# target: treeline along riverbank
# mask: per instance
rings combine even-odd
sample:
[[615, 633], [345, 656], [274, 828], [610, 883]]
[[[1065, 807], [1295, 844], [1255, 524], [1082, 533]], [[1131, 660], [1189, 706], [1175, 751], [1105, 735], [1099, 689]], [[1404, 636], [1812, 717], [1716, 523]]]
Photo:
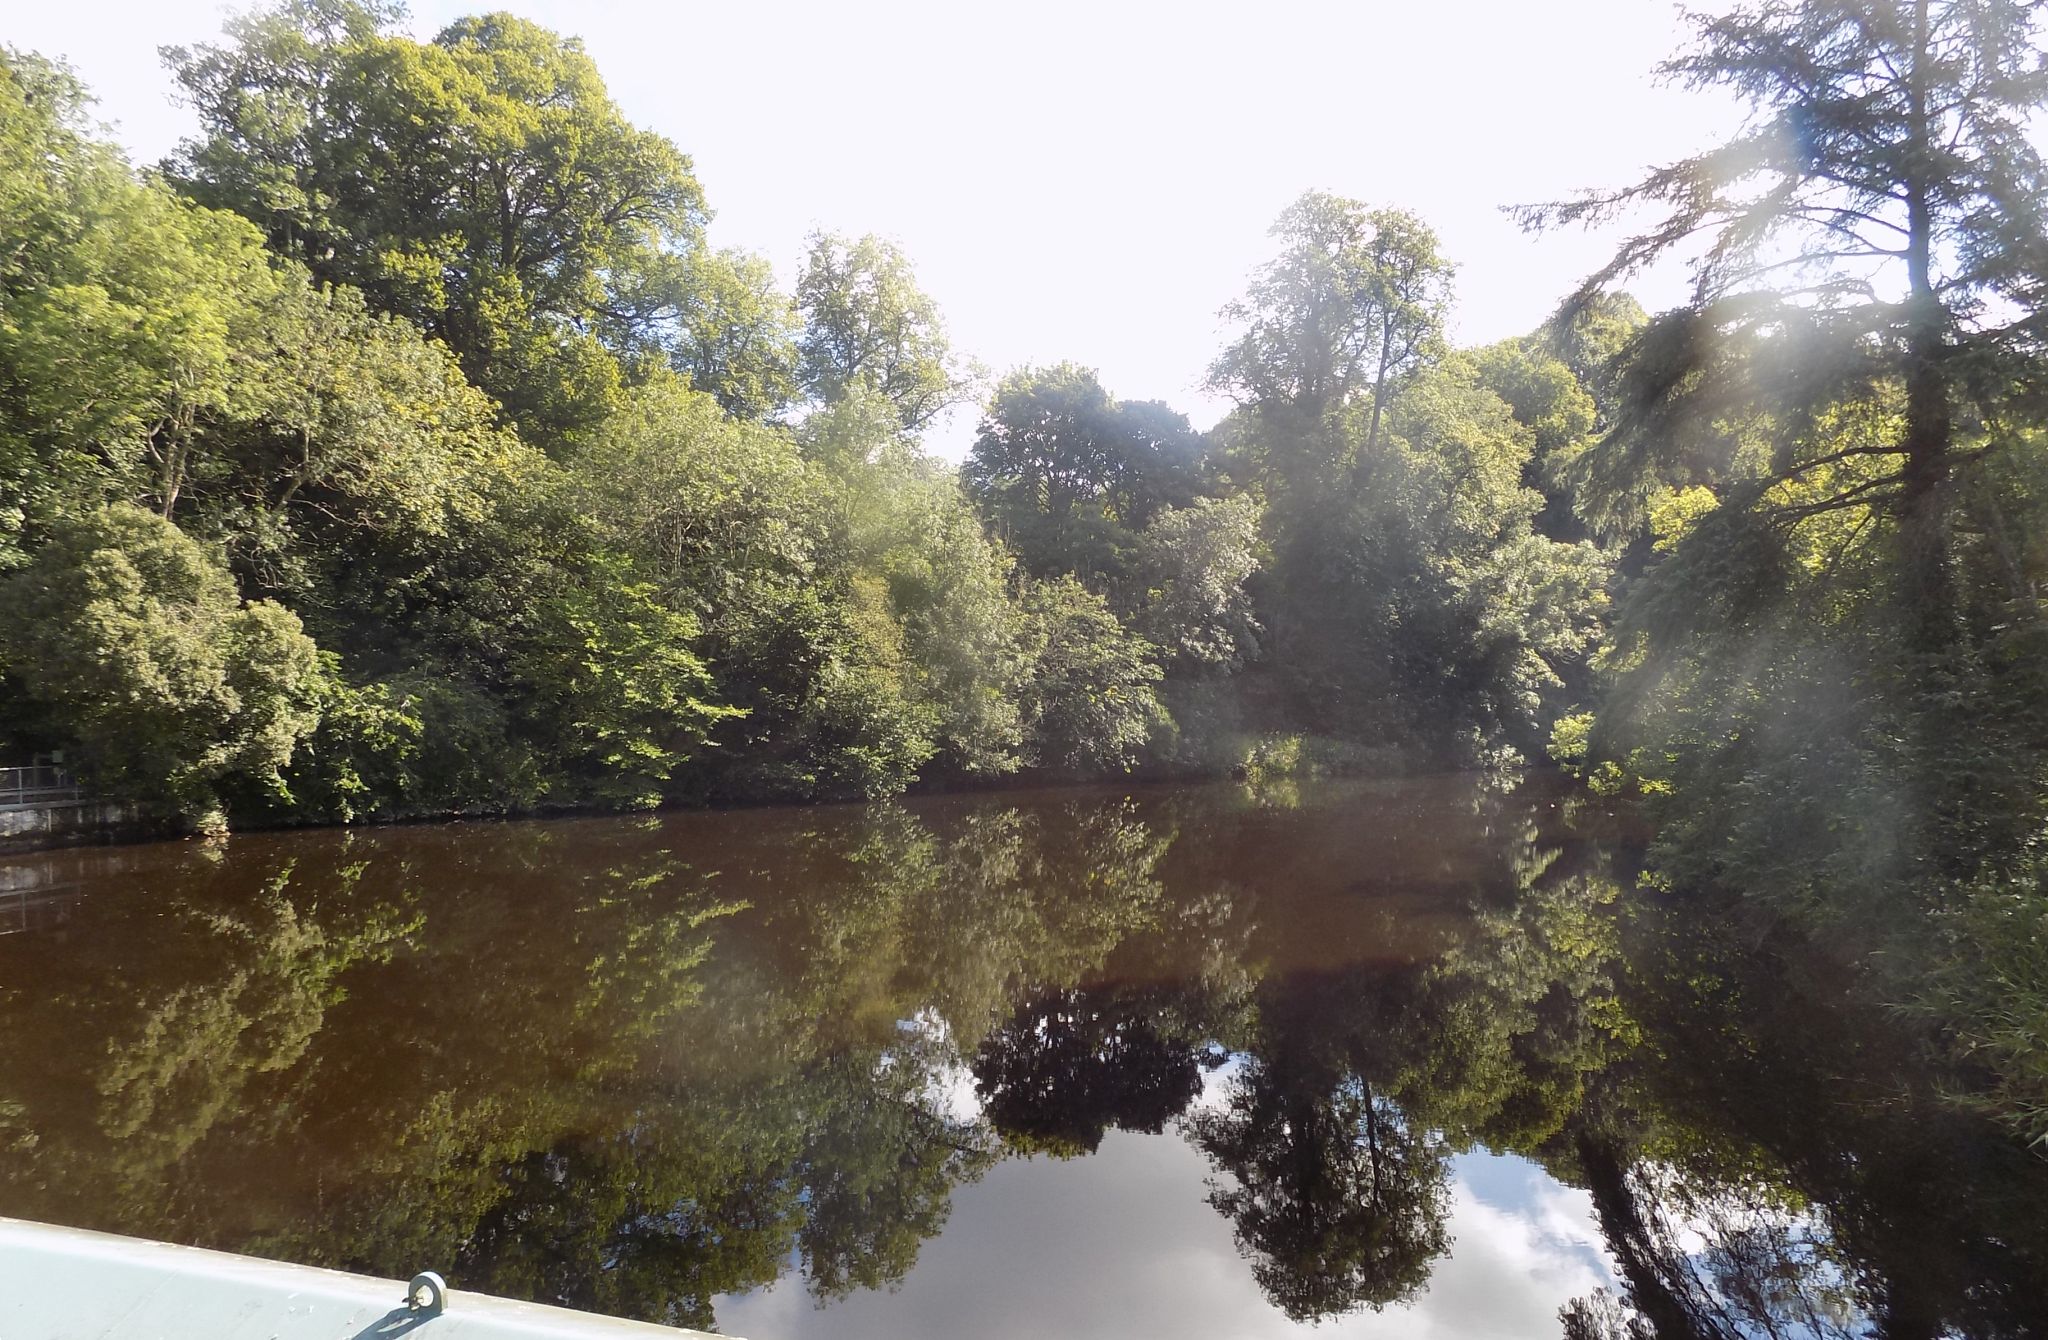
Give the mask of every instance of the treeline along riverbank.
[[[1075, 365], [1020, 369], [996, 382], [955, 352], [906, 258], [884, 240], [817, 236], [789, 294], [761, 259], [712, 245], [704, 196], [677, 146], [626, 123], [579, 44], [506, 14], [461, 21], [424, 43], [401, 33], [395, 11], [320, 0], [234, 19], [223, 42], [166, 53], [202, 133], [159, 169], [138, 173], [86, 126], [87, 96], [62, 69], [22, 52], [7, 59], [5, 416], [0, 551], [6, 735], [22, 753], [58, 747], [90, 762], [103, 787], [220, 825], [745, 800], [868, 797], [1015, 775], [1060, 778], [1292, 765], [1299, 751], [1380, 769], [1535, 754], [1598, 634], [1608, 558], [1535, 488], [1547, 455], [1595, 430], [1598, 408], [1583, 381], [1632, 326], [1627, 304], [1579, 324], [1576, 365], [1534, 340], [1460, 353], [1441, 338], [1452, 269], [1419, 219], [1313, 193], [1289, 209], [1213, 375], [1245, 408], [1210, 434], [1163, 404], [1122, 402]], [[984, 416], [964, 470], [923, 453], [918, 435], [942, 410], [971, 399]]]

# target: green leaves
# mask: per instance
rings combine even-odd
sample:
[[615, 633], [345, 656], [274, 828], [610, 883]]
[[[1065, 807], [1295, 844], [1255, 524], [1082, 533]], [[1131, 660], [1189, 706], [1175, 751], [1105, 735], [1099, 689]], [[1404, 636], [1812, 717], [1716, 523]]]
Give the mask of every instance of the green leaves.
[[861, 385], [879, 392], [895, 405], [904, 429], [915, 431], [967, 395], [977, 374], [954, 356], [934, 302], [917, 285], [909, 261], [896, 246], [872, 235], [853, 241], [820, 232], [812, 236], [809, 255], [797, 285], [796, 301], [805, 323], [798, 345], [800, 385], [816, 401], [830, 405]]
[[1134, 572], [1125, 597], [1133, 626], [1159, 649], [1189, 666], [1235, 670], [1258, 654], [1261, 629], [1247, 585], [1261, 567], [1260, 521], [1264, 510], [1255, 495], [1243, 494], [1226, 500], [1202, 498], [1185, 508], [1170, 508], [1159, 513], [1139, 537]]
[[203, 138], [185, 146], [172, 170], [194, 198], [239, 212], [267, 229], [273, 246], [307, 263], [321, 279], [359, 286], [377, 309], [405, 316], [453, 347], [470, 379], [502, 405], [506, 419], [543, 446], [592, 428], [613, 404], [621, 384], [620, 360], [659, 343], [657, 326], [680, 300], [675, 257], [697, 246], [706, 215], [689, 162], [668, 140], [627, 123], [580, 44], [505, 13], [459, 20], [426, 44], [388, 32], [394, 11], [305, 0], [229, 24], [230, 44], [166, 52], [201, 119]]
[[1162, 676], [1151, 645], [1122, 626], [1105, 600], [1069, 577], [1028, 584], [1022, 594], [1036, 654], [1022, 699], [1036, 763], [1043, 766], [1081, 773], [1128, 771], [1153, 736], [1169, 719], [1154, 690]]
[[0, 252], [9, 257], [0, 307], [0, 469], [13, 457], [26, 524], [49, 513], [52, 488], [65, 476], [99, 481], [104, 497], [147, 498], [168, 516], [187, 481], [194, 438], [207, 421], [236, 412], [248, 391], [249, 372], [238, 354], [249, 344], [275, 286], [257, 234], [239, 219], [190, 205], [157, 184], [137, 182], [109, 147], [88, 143], [67, 125], [71, 104], [63, 76], [34, 57], [0, 57], [0, 135], [9, 179], [0, 193]]
[[1184, 417], [1157, 403], [1115, 401], [1093, 373], [1072, 363], [1017, 370], [1003, 380], [986, 409], [961, 475], [984, 518], [1032, 575], [1045, 579], [1071, 573], [1099, 584], [1118, 580], [1135, 535], [1162, 508], [1192, 501], [1205, 444]]
[[587, 786], [589, 798], [620, 808], [652, 808], [664, 797], [663, 785], [692, 750], [704, 746], [716, 721], [744, 713], [708, 701], [713, 683], [704, 663], [689, 650], [699, 631], [694, 619], [663, 606], [653, 584], [637, 580], [625, 560], [599, 556], [576, 584], [551, 597], [530, 615], [530, 630], [512, 666], [525, 711], [555, 735], [550, 760]]
[[1566, 309], [1574, 315], [1609, 283], [1692, 238], [1707, 239], [1691, 303], [1652, 320], [1628, 341], [1605, 435], [1563, 463], [1584, 517], [1602, 534], [1647, 539], [1657, 558], [1626, 598], [1608, 663], [1616, 678], [1589, 739], [1593, 755], [1669, 801], [1663, 856], [1683, 882], [1727, 883], [1777, 907], [1825, 916], [1993, 861], [2041, 821], [2041, 744], [2026, 678], [1993, 669], [1990, 651], [2012, 626], [2018, 555], [1999, 538], [2012, 517], [2037, 513], [2039, 493], [1993, 483], [1994, 463], [2034, 457], [2041, 358], [2035, 327], [2048, 235], [2039, 207], [2048, 169], [2019, 129], [2048, 99], [2036, 5], [1945, 0], [1770, 0], [1697, 21], [1697, 43], [1666, 68], [1692, 84], [1730, 88], [1751, 106], [1749, 125], [1725, 145], [1660, 169], [1635, 186], [1525, 213], [1532, 223], [1599, 219], [1636, 204], [1662, 208], [1662, 222], [1627, 242]]
[[230, 777], [274, 788], [299, 743], [317, 724], [323, 669], [295, 614], [266, 601], [243, 605], [220, 561], [164, 520], [128, 504], [61, 521], [31, 564], [0, 583], [0, 665], [56, 726], [83, 743], [106, 784], [121, 792], [167, 801], [191, 816], [214, 810], [216, 786]]
[[741, 418], [772, 419], [797, 398], [798, 390], [796, 335], [801, 326], [793, 301], [775, 289], [772, 270], [766, 259], [738, 251], [694, 252], [683, 264], [679, 282], [681, 295], [674, 333], [667, 349], [672, 366], [689, 377], [693, 387], [713, 395], [727, 412]]
[[1311, 190], [1289, 207], [1270, 230], [1282, 245], [1281, 254], [1257, 273], [1245, 297], [1227, 306], [1221, 315], [1241, 332], [1210, 368], [1209, 386], [1230, 396], [1267, 427], [1256, 441], [1259, 477], [1298, 488], [1312, 488], [1353, 444], [1331, 440], [1323, 431], [1331, 416], [1363, 404], [1368, 418], [1362, 446], [1376, 449], [1385, 407], [1406, 380], [1440, 353], [1452, 266], [1439, 254], [1435, 234], [1413, 214], [1397, 210], [1371, 210], [1358, 202]]

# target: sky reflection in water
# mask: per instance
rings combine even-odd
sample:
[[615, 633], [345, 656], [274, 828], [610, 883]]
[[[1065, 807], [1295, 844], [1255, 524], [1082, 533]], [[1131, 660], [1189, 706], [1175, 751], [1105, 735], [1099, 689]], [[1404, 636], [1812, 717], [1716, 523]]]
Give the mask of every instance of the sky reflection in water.
[[735, 1334], [765, 1340], [892, 1340], [904, 1336], [975, 1336], [990, 1340], [1152, 1336], [1378, 1338], [1469, 1340], [1554, 1334], [1561, 1305], [1613, 1281], [1588, 1199], [1518, 1156], [1468, 1155], [1453, 1160], [1452, 1251], [1413, 1304], [1316, 1323], [1290, 1321], [1267, 1302], [1233, 1241], [1231, 1227], [1204, 1202], [1210, 1165], [1184, 1138], [1111, 1132], [1089, 1160], [1022, 1159], [997, 1166], [981, 1182], [958, 1190], [945, 1232], [926, 1247], [898, 1290], [860, 1294], [821, 1309], [795, 1279], [718, 1303], [721, 1326]]

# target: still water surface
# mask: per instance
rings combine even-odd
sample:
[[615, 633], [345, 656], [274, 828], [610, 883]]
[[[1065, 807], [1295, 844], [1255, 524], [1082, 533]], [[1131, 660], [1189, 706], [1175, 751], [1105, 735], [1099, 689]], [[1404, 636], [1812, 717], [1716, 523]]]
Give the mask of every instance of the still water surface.
[[398, 1276], [433, 1267], [461, 1286], [758, 1337], [1271, 1336], [1517, 1337], [1560, 1333], [1560, 1307], [1597, 1335], [1626, 1287], [1666, 1336], [2048, 1335], [2048, 1163], [1937, 1093], [1900, 1018], [1853, 1002], [1841, 967], [1726, 916], [1666, 909], [1635, 894], [1627, 847], [1559, 786], [1447, 778], [1403, 783], [1044, 791], [878, 805], [301, 833], [0, 858], [0, 1213]]

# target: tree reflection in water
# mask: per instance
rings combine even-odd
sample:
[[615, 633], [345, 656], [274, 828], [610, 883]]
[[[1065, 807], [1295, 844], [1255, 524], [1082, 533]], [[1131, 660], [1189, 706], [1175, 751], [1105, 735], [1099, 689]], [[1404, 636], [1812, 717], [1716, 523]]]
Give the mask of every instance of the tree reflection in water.
[[947, 1219], [955, 1189], [1006, 1157], [1088, 1157], [1111, 1128], [1188, 1140], [1210, 1160], [1208, 1193], [1275, 1307], [1303, 1321], [1413, 1300], [1451, 1249], [1452, 1159], [1473, 1150], [1519, 1153], [1591, 1196], [1616, 1284], [1565, 1309], [1572, 1337], [2020, 1335], [2048, 1330], [2048, 1164], [1943, 1095], [1968, 1078], [1931, 1072], [1910, 1020], [1862, 1001], [1845, 967], [1717, 912], [1634, 894], [1626, 850], [1555, 788], [1441, 780], [1400, 785], [1021, 794], [883, 806], [292, 835], [23, 858], [86, 890], [68, 921], [0, 941], [0, 1212], [391, 1274], [444, 1263], [461, 1285], [649, 1319], [712, 1326], [715, 1300], [797, 1271], [820, 1301], [900, 1282]]

